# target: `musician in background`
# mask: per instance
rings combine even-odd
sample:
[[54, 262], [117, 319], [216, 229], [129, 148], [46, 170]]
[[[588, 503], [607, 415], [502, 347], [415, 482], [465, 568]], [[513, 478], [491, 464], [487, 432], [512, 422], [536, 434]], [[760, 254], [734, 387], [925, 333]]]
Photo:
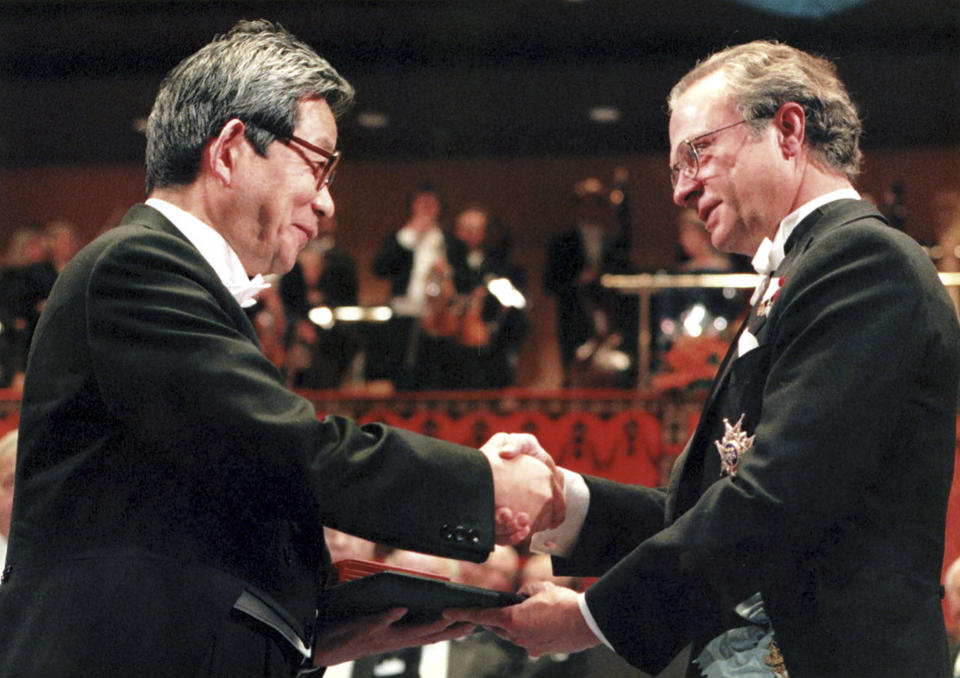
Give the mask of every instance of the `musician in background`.
[[0, 259], [0, 385], [21, 389], [31, 340], [43, 306], [60, 271], [78, 249], [79, 242], [74, 225], [63, 219], [54, 219], [42, 225], [35, 225], [18, 229], [10, 239], [7, 250]]
[[439, 189], [431, 184], [420, 184], [408, 198], [409, 215], [403, 226], [387, 236], [374, 258], [372, 270], [375, 275], [389, 280], [393, 317], [387, 326], [382, 345], [369, 352], [368, 358], [382, 357], [382, 364], [368, 362], [368, 377], [389, 379], [398, 390], [417, 390], [439, 388], [443, 372], [438, 361], [444, 356], [449, 340], [445, 335], [450, 327], [445, 309], [454, 292], [448, 256], [448, 238], [440, 226], [443, 204]]
[[460, 212], [456, 219], [451, 247], [451, 262], [457, 298], [454, 304], [456, 323], [456, 360], [450, 371], [451, 387], [463, 389], [494, 389], [514, 385], [518, 355], [529, 329], [524, 292], [526, 281], [526, 272], [510, 260], [511, 241], [509, 233], [502, 223], [493, 221], [484, 207], [472, 206]]
[[292, 270], [282, 277], [280, 291], [287, 320], [286, 336], [287, 354], [286, 370], [291, 388], [328, 389], [340, 386], [355, 355], [362, 345], [360, 333], [348, 324], [336, 323], [328, 327], [320, 327], [309, 319], [311, 309], [322, 307], [357, 306], [359, 285], [355, 261], [352, 255], [336, 242], [337, 218], [319, 219], [320, 230], [318, 238], [310, 242], [300, 253]]
[[[599, 178], [586, 178], [575, 185], [573, 199], [575, 222], [572, 227], [557, 234], [549, 243], [543, 278], [543, 286], [547, 292], [556, 298], [557, 335], [564, 374], [564, 386], [577, 385], [575, 359], [585, 363], [601, 348], [620, 349], [632, 354], [636, 344], [636, 320], [635, 305], [618, 293], [602, 287], [600, 280], [604, 274], [626, 274], [634, 271], [630, 258], [632, 241], [631, 227], [623, 185], [625, 177], [622, 173], [618, 178], [621, 185], [615, 194], [619, 201], [611, 201], [611, 194]], [[586, 350], [577, 357], [579, 347], [596, 347], [590, 356]], [[635, 370], [625, 369], [622, 374], [631, 375]], [[630, 386], [629, 382], [615, 385]]]
[[[735, 320], [746, 308], [749, 295], [732, 288], [665, 288], [653, 294], [651, 307], [653, 342], [656, 350], [651, 368], [656, 371], [663, 367], [662, 356], [680, 337], [695, 340], [706, 337], [720, 337], [727, 342], [737, 324]], [[710, 237], [695, 210], [687, 208], [677, 214], [677, 259], [673, 272], [697, 274], [737, 272], [737, 262], [732, 255], [718, 251], [710, 241]]]

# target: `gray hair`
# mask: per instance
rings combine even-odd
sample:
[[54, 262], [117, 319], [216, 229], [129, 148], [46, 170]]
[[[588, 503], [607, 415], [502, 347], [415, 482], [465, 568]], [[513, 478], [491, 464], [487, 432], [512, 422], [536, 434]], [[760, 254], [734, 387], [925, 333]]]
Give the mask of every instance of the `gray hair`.
[[[838, 76], [833, 63], [784, 44], [770, 41], [754, 41], [718, 52], [697, 65], [674, 86], [667, 100], [669, 111], [673, 110], [676, 101], [691, 85], [717, 72], [722, 72], [738, 111], [744, 119], [752, 121], [770, 120], [784, 103], [795, 102], [804, 108], [806, 120], [805, 129], [806, 139], [814, 159], [824, 167], [845, 174], [851, 181], [859, 174], [862, 155], [859, 146], [861, 124], [856, 107]], [[753, 129], [761, 129], [763, 124], [758, 122]]]
[[278, 137], [290, 136], [296, 127], [298, 104], [305, 99], [325, 99], [336, 117], [346, 111], [353, 99], [353, 88], [327, 61], [281, 26], [264, 20], [238, 22], [228, 33], [219, 36], [176, 66], [163, 80], [148, 121], [146, 132], [146, 175], [147, 195], [156, 187], [191, 183], [197, 175], [204, 146], [231, 119], [239, 119], [248, 124], [246, 135], [258, 153], [265, 154], [267, 145]]

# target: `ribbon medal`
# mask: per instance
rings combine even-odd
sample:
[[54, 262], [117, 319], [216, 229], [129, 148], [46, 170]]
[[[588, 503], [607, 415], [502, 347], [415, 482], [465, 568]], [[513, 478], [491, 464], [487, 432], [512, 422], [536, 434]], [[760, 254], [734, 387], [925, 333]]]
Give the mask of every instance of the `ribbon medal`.
[[770, 281], [764, 293], [762, 298], [757, 305], [756, 310], [757, 317], [767, 317], [785, 281], [783, 277], [773, 277]]
[[725, 432], [721, 440], [714, 441], [721, 458], [721, 471], [722, 475], [736, 476], [738, 467], [743, 455], [752, 448], [755, 436], [748, 436], [742, 429], [742, 423], [746, 414], [742, 414], [735, 425], [731, 425], [727, 418], [723, 419]]

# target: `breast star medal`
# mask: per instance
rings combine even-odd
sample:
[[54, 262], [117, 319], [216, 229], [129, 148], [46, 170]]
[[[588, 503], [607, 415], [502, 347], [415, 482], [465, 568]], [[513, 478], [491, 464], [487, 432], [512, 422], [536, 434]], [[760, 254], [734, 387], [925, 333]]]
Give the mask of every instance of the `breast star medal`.
[[746, 414], [741, 414], [735, 425], [731, 425], [727, 418], [723, 419], [725, 432], [721, 440], [714, 441], [721, 458], [721, 473], [725, 475], [736, 476], [739, 464], [744, 454], [752, 448], [755, 436], [749, 436], [742, 429], [742, 423]]

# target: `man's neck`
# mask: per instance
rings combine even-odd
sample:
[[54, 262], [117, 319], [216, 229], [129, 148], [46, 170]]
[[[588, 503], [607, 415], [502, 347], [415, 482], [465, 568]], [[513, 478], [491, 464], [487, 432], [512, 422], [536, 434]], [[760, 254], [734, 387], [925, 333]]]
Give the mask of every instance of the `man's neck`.
[[198, 181], [188, 185], [163, 187], [154, 189], [148, 197], [163, 200], [187, 212], [222, 234], [222, 230], [217, 227], [217, 221], [214, 217], [204, 193], [198, 186]]
[[777, 221], [766, 225], [767, 233], [759, 235], [757, 240], [749, 251], [741, 252], [749, 256], [754, 256], [764, 237], [772, 241], [779, 230], [783, 219], [790, 215], [808, 203], [822, 196], [837, 190], [854, 188], [852, 182], [844, 175], [835, 171], [825, 169], [808, 157], [802, 163], [797, 182], [793, 186], [784, 186], [784, 191], [792, 191], [793, 195], [789, 202], [785, 200], [782, 204], [784, 210]]
[[829, 170], [822, 167], [817, 162], [809, 161], [805, 167], [792, 204], [788, 209], [787, 214], [791, 213], [814, 199], [831, 192], [843, 189], [854, 189], [853, 183], [845, 175], [833, 170]]

